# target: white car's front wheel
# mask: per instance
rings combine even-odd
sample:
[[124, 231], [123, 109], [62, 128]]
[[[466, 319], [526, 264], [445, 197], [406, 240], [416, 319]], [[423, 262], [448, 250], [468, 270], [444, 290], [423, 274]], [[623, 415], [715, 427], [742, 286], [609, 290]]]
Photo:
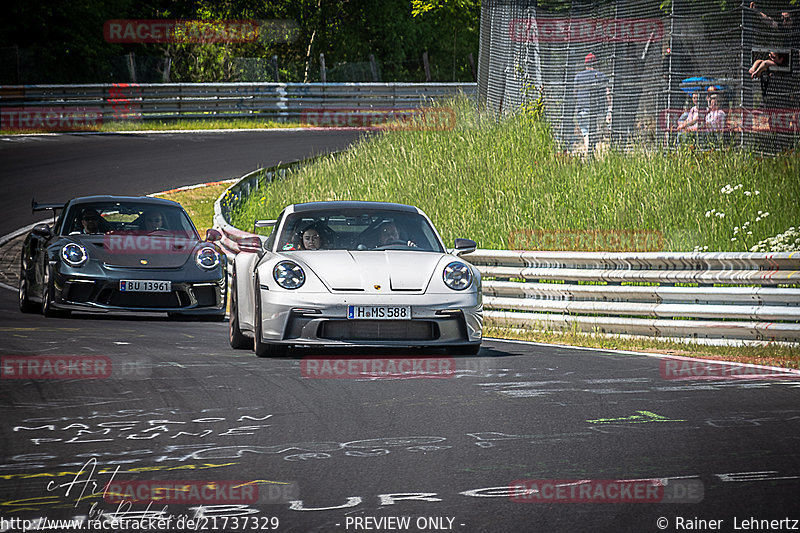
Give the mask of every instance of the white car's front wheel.
[[245, 336], [240, 328], [239, 321], [238, 305], [237, 282], [235, 274], [232, 280], [230, 296], [229, 340], [230, 346], [235, 349], [246, 349], [253, 346], [251, 339]]
[[255, 293], [254, 318], [254, 348], [255, 354], [259, 357], [276, 357], [285, 355], [288, 350], [288, 346], [279, 344], [268, 343], [262, 342], [262, 323], [260, 293], [259, 290], [260, 286], [259, 279], [256, 277], [254, 295]]

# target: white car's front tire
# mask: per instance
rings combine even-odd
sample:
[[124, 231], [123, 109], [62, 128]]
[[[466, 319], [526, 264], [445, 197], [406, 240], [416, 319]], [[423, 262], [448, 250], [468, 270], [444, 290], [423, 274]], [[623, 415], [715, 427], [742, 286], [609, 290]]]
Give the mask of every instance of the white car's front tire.
[[253, 345], [256, 356], [264, 358], [269, 357], [276, 357], [285, 355], [289, 349], [287, 345], [262, 342], [262, 320], [260, 294], [259, 290], [260, 284], [256, 277], [254, 295], [255, 293], [254, 312], [254, 341]]

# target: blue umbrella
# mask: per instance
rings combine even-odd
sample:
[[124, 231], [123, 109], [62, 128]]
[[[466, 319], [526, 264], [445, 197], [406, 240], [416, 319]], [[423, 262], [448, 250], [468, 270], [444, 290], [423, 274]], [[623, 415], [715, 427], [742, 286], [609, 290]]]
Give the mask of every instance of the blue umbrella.
[[692, 93], [698, 91], [703, 91], [710, 86], [714, 86], [719, 90], [723, 90], [722, 86], [714, 85], [714, 79], [704, 77], [689, 77], [681, 81], [680, 88], [683, 92]]

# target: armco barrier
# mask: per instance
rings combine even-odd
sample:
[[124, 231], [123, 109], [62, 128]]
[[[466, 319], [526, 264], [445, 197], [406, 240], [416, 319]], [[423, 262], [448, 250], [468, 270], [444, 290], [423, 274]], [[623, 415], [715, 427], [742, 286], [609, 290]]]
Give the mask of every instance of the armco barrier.
[[675, 253], [653, 252], [627, 253], [478, 250], [466, 257], [478, 267], [484, 278], [484, 303], [486, 320], [501, 325], [534, 327], [540, 329], [578, 329], [582, 331], [664, 337], [745, 339], [799, 342], [800, 335], [800, 253]]
[[316, 157], [289, 163], [276, 165], [265, 169], [259, 169], [246, 175], [223, 192], [214, 205], [214, 214], [213, 227], [222, 233], [222, 240], [218, 242], [230, 261], [245, 247], [245, 251], [252, 251], [252, 246], [255, 238], [259, 238], [256, 234], [236, 228], [230, 223], [232, 211], [239, 207], [252, 193], [266, 186], [271, 182], [278, 179], [282, 179], [304, 166], [317, 160], [321, 157], [328, 157], [335, 154], [324, 156]]
[[[576, 329], [587, 332], [701, 339], [729, 339], [800, 342], [800, 253], [698, 253], [632, 252], [617, 253], [587, 252], [509, 251], [480, 249], [463, 257], [478, 267], [483, 277], [484, 306], [487, 323], [552, 330]], [[225, 235], [223, 243], [230, 257], [239, 252], [239, 242], [255, 235], [229, 225], [228, 210], [253, 191], [308, 161], [304, 161], [248, 174], [219, 198], [215, 205], [215, 227]]]
[[302, 118], [304, 113], [326, 110], [393, 110], [421, 108], [432, 100], [460, 95], [475, 96], [477, 89], [476, 83], [187, 83], [151, 84], [118, 83], [114, 84], [0, 86], [0, 114], [4, 127], [33, 127], [37, 121], [58, 121], [60, 116], [69, 123], [81, 120], [93, 123], [111, 120], [184, 118], [234, 118], [241, 117], [260, 118]]

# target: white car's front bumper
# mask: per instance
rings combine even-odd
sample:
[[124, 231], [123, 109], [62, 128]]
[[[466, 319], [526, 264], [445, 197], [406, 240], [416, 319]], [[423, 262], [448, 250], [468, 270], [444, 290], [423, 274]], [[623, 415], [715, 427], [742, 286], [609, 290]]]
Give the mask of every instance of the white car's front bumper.
[[[349, 293], [310, 293], [267, 290], [262, 287], [259, 294], [261, 305], [262, 342], [276, 344], [299, 345], [416, 346], [449, 346], [481, 343], [482, 335], [482, 295], [476, 292], [437, 294], [404, 294], [390, 293], [385, 295]], [[411, 306], [411, 320], [347, 319], [349, 305], [360, 306]]]

